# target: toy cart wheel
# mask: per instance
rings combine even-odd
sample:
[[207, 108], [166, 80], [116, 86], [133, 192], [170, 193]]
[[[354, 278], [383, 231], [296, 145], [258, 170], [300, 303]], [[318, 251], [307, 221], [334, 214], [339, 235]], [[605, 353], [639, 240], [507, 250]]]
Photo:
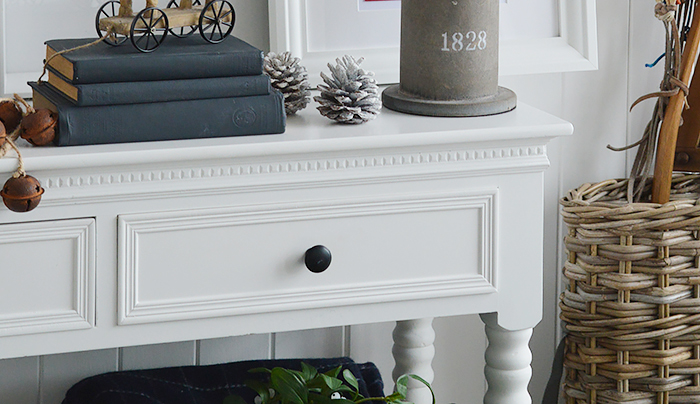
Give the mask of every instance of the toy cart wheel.
[[199, 31], [202, 37], [209, 43], [218, 43], [223, 41], [231, 32], [235, 24], [235, 12], [231, 3], [225, 0], [214, 0], [206, 4], [199, 17]]
[[169, 26], [167, 15], [161, 10], [157, 8], [152, 7], [144, 9], [138, 13], [131, 23], [130, 34], [131, 41], [134, 47], [143, 52], [152, 52], [162, 43], [167, 35]]
[[[100, 28], [100, 20], [103, 18], [110, 18], [118, 15], [120, 4], [119, 0], [113, 0], [107, 2], [100, 7], [96, 15], [95, 22], [96, 32], [101, 39], [108, 32]], [[104, 39], [104, 42], [110, 45], [115, 46], [119, 45], [126, 41], [127, 37], [121, 34], [111, 33], [108, 37]]]
[[[193, 34], [197, 30], [197, 26], [183, 26], [185, 27], [172, 28], [169, 30], [171, 34], [179, 38], [187, 37]], [[180, 4], [181, 0], [170, 0], [166, 8], [178, 8]], [[195, 0], [192, 2], [193, 6], [200, 6], [201, 4], [200, 0]]]

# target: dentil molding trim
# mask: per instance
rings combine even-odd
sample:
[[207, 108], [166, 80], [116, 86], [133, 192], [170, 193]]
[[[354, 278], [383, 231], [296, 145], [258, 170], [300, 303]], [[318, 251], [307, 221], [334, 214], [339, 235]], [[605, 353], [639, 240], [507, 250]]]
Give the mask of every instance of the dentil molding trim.
[[[499, 171], [508, 170], [517, 160], [519, 169], [530, 166], [533, 170], [547, 168], [546, 145], [530, 145], [529, 146], [459, 150], [451, 150], [370, 156], [361, 156], [338, 158], [297, 159], [293, 156], [289, 156], [285, 159], [261, 163], [221, 164], [193, 167], [175, 167], [163, 169], [138, 169], [126, 170], [118, 166], [103, 172], [89, 173], [88, 169], [80, 170], [79, 175], [69, 172], [60, 174], [38, 173], [43, 187], [48, 191], [80, 188], [85, 190], [107, 186], [173, 182], [180, 180], [230, 178], [266, 175], [277, 175], [291, 173], [316, 173], [353, 170], [361, 174], [363, 170], [404, 167], [427, 167], [450, 170], [452, 168], [467, 172]], [[380, 177], [383, 175], [373, 170], [372, 176]], [[51, 198], [51, 193], [47, 192], [45, 198], [48, 202]], [[394, 170], [385, 174], [393, 176], [397, 175]], [[523, 164], [523, 159], [529, 160], [527, 164]], [[75, 195], [70, 200], [76, 202]]]

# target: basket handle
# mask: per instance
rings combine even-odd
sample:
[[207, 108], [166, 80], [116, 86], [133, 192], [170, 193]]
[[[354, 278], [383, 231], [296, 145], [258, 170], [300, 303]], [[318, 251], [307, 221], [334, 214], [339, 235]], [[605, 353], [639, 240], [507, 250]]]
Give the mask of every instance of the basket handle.
[[[652, 202], [664, 204], [669, 201], [678, 130], [685, 101], [686, 94], [681, 91], [670, 98], [669, 103], [666, 109], [659, 133], [652, 189]], [[695, 10], [682, 56], [679, 78], [685, 85], [689, 84], [698, 53], [698, 46], [700, 42], [700, 12]]]

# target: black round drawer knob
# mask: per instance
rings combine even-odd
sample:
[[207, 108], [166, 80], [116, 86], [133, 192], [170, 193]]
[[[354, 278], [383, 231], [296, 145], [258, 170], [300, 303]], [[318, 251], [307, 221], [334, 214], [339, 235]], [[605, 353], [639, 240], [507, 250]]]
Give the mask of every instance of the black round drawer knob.
[[320, 273], [326, 270], [330, 266], [331, 260], [331, 254], [330, 250], [326, 247], [322, 245], [317, 245], [307, 250], [305, 254], [305, 264], [308, 269], [312, 272], [316, 273]]

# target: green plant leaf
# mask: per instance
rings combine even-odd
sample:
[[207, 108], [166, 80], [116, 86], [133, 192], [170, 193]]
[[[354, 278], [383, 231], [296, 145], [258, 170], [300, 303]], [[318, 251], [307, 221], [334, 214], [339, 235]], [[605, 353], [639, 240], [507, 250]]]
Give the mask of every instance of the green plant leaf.
[[338, 367], [328, 371], [324, 373], [326, 375], [337, 379], [342, 369], [342, 366], [338, 366]]
[[318, 373], [317, 369], [303, 362], [301, 363], [303, 378], [303, 380], [308, 381], [309, 381], [316, 377]]
[[270, 402], [270, 391], [269, 384], [261, 381], [257, 380], [250, 379], [245, 381], [245, 385], [253, 390], [259, 395], [261, 399], [263, 404]]
[[324, 376], [319, 374], [318, 376], [306, 382], [306, 384], [307, 388], [312, 389], [320, 390], [326, 387], [327, 387], [325, 383], [322, 378]]
[[347, 392], [360, 397], [364, 397], [358, 393], [347, 385], [343, 384], [334, 391], [341, 392]]
[[232, 395], [228, 396], [224, 399], [223, 404], [247, 404], [243, 399], [243, 398], [237, 395]]
[[419, 376], [414, 374], [409, 374], [409, 378], [410, 377], [422, 383], [430, 390], [432, 398], [432, 404], [436, 404], [436, 398], [434, 392], [430, 383]]
[[335, 391], [342, 387], [344, 383], [340, 379], [328, 376], [328, 375], [323, 374], [322, 373], [321, 378], [325, 384], [331, 391]]
[[247, 371], [250, 373], [271, 373], [271, 370], [267, 368], [261, 367], [257, 368], [254, 368]]
[[409, 380], [409, 376], [407, 375], [401, 375], [397, 380], [395, 384], [395, 389], [396, 393], [400, 394], [403, 399], [405, 399], [407, 395], [408, 389], [407, 385]]
[[345, 369], [342, 374], [347, 384], [354, 388], [356, 392], [357, 391], [359, 390], [359, 384], [357, 380], [353, 374], [349, 369]]
[[401, 401], [406, 399], [405, 395], [398, 392], [395, 392], [385, 397], [385, 401], [388, 402], [403, 402]]
[[304, 373], [302, 371], [287, 369], [286, 368], [287, 372], [288, 372], [296, 376], [301, 382], [305, 383], [306, 381]]
[[270, 378], [271, 387], [278, 393], [283, 404], [289, 403], [292, 404], [306, 404], [308, 396], [308, 391], [303, 381], [295, 374], [291, 371], [281, 368], [274, 368], [271, 373]]

